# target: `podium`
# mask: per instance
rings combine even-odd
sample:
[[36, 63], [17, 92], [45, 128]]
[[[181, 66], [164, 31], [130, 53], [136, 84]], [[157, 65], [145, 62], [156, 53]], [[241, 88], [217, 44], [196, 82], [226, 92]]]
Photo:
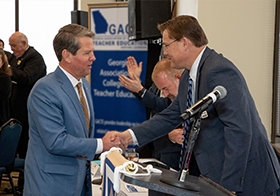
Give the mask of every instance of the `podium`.
[[198, 177], [190, 175], [186, 175], [184, 183], [195, 189], [182, 188], [177, 186], [171, 185], [162, 181], [164, 179], [174, 180], [174, 182], [178, 181], [179, 172], [162, 168], [158, 168], [163, 172], [161, 173], [156, 173], [152, 172], [148, 175], [128, 175], [122, 172], [116, 172], [115, 170], [122, 166], [127, 160], [120, 154], [120, 152], [115, 150], [106, 155], [104, 163], [103, 173], [102, 188], [102, 196], [117, 196], [118, 191], [121, 191], [120, 182], [122, 182], [140, 187], [147, 189], [144, 195], [155, 196], [167, 195], [184, 196], [195, 196], [199, 195], [216, 196], [233, 196], [233, 194], [229, 191], [220, 185], [209, 179], [202, 176]]
[[162, 174], [156, 174], [152, 173], [150, 176], [142, 177], [134, 177], [121, 174], [120, 177], [124, 182], [143, 187], [149, 189], [149, 196], [156, 196], [170, 194], [168, 195], [183, 196], [195, 196], [199, 195], [216, 196], [232, 196], [233, 194], [229, 191], [223, 187], [217, 184], [211, 180], [202, 176], [198, 177], [189, 175], [186, 176], [185, 183], [191, 183], [195, 184], [199, 186], [199, 191], [192, 191], [180, 188], [161, 182], [160, 180], [162, 177], [177, 180], [179, 173], [167, 169], [159, 168], [162, 170]]

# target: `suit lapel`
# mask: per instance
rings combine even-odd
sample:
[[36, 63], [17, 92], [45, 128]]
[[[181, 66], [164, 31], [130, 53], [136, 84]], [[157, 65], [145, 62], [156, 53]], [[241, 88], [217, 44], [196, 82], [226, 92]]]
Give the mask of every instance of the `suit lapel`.
[[199, 95], [199, 94], [200, 78], [202, 69], [207, 58], [210, 54], [211, 50], [210, 50], [207, 45], [206, 48], [203, 54], [199, 63], [197, 72], [196, 85], [197, 83], [195, 91], [196, 94], [195, 95], [197, 101], [200, 98]]
[[84, 114], [81, 107], [80, 102], [78, 98], [77, 94], [74, 88], [71, 83], [67, 77], [60, 68], [57, 68], [55, 72], [57, 75], [58, 76], [58, 80], [61, 84], [61, 88], [71, 101], [74, 106], [75, 110], [76, 111], [73, 111], [73, 117], [75, 117], [74, 113], [75, 114], [77, 114], [79, 118], [82, 123], [85, 136], [88, 137], [88, 131], [86, 126]]

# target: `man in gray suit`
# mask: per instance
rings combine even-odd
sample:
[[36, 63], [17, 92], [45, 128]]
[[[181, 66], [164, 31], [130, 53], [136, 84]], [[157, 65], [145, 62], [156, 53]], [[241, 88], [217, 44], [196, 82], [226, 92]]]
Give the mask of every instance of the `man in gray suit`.
[[[29, 133], [30, 137], [25, 164], [25, 176], [24, 195], [29, 196], [38, 195], [43, 196], [56, 195], [79, 196], [83, 195], [92, 196], [90, 173], [90, 162], [94, 157], [96, 153], [109, 150], [112, 146], [125, 147], [121, 145], [119, 138], [113, 142], [110, 139], [110, 133], [108, 133], [101, 139], [94, 138], [94, 112], [89, 83], [84, 77], [90, 73], [91, 67], [94, 60], [95, 62], [93, 39], [94, 33], [86, 28], [76, 24], [70, 24], [61, 28], [53, 41], [54, 49], [59, 62], [58, 68], [52, 73], [43, 78], [36, 83], [31, 92], [28, 101], [28, 111], [30, 128]], [[81, 82], [83, 96], [86, 100], [85, 103], [80, 102], [81, 95], [76, 85]], [[87, 106], [87, 115], [81, 108]], [[89, 114], [90, 118], [86, 118]]]
[[121, 136], [128, 144], [133, 143], [141, 146], [165, 134], [170, 130], [178, 125], [181, 121], [179, 117], [187, 108], [186, 104], [188, 96], [188, 80], [190, 76], [193, 81], [192, 89], [193, 91], [193, 105], [196, 101], [201, 99], [219, 85], [224, 86], [227, 91], [227, 96], [210, 105], [204, 114], [201, 118], [201, 129], [197, 139], [193, 150], [192, 159], [193, 164], [189, 167], [190, 174], [200, 174], [211, 179], [239, 196], [264, 196], [277, 195], [277, 190], [279, 190], [280, 168], [276, 155], [267, 137], [267, 133], [258, 114], [254, 101], [250, 93], [245, 80], [241, 73], [233, 63], [207, 46], [208, 42], [206, 35], [196, 19], [191, 16], [179, 16], [157, 26], [163, 36], [163, 42], [164, 56], [170, 60], [173, 67], [186, 69], [181, 76], [178, 95], [174, 100], [169, 107], [151, 119], [137, 126], [116, 135]]

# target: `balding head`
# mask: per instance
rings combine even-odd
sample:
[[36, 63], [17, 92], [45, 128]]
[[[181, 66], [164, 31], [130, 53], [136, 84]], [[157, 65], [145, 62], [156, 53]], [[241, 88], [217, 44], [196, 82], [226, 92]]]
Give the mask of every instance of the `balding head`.
[[13, 53], [17, 58], [22, 56], [26, 50], [27, 50], [29, 45], [28, 44], [28, 40], [26, 36], [22, 33], [17, 31], [10, 36], [9, 40], [9, 44]]
[[167, 97], [172, 100], [177, 96], [178, 92], [179, 81], [182, 73], [185, 69], [176, 69], [171, 67], [171, 63], [169, 59], [164, 59], [160, 61], [155, 65], [155, 66], [152, 73], [152, 79], [154, 83], [157, 87], [162, 93], [164, 97]]

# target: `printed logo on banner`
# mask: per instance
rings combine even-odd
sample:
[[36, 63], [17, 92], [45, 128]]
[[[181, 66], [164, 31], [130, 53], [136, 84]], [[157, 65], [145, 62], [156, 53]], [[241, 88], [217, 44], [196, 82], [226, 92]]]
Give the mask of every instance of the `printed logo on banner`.
[[119, 75], [128, 75], [125, 63], [128, 56], [134, 56], [138, 63], [142, 61], [143, 65], [141, 77], [141, 81], [145, 80], [146, 67], [147, 61], [147, 40], [135, 41], [128, 41], [128, 10], [127, 6], [121, 7], [116, 7], [111, 7], [91, 8], [91, 30], [96, 33], [94, 41], [96, 61], [93, 63], [91, 73], [91, 84], [94, 107], [95, 115], [95, 137], [102, 137], [108, 130], [114, 130], [123, 131], [142, 122], [146, 119], [146, 112], [145, 107], [141, 105], [138, 99], [129, 91], [122, 86], [118, 79]]
[[95, 28], [96, 35], [97, 34], [103, 34], [107, 32], [108, 24], [106, 20], [102, 15], [100, 12], [100, 10], [98, 10], [93, 12], [92, 11], [94, 22], [95, 25], [96, 23]]

